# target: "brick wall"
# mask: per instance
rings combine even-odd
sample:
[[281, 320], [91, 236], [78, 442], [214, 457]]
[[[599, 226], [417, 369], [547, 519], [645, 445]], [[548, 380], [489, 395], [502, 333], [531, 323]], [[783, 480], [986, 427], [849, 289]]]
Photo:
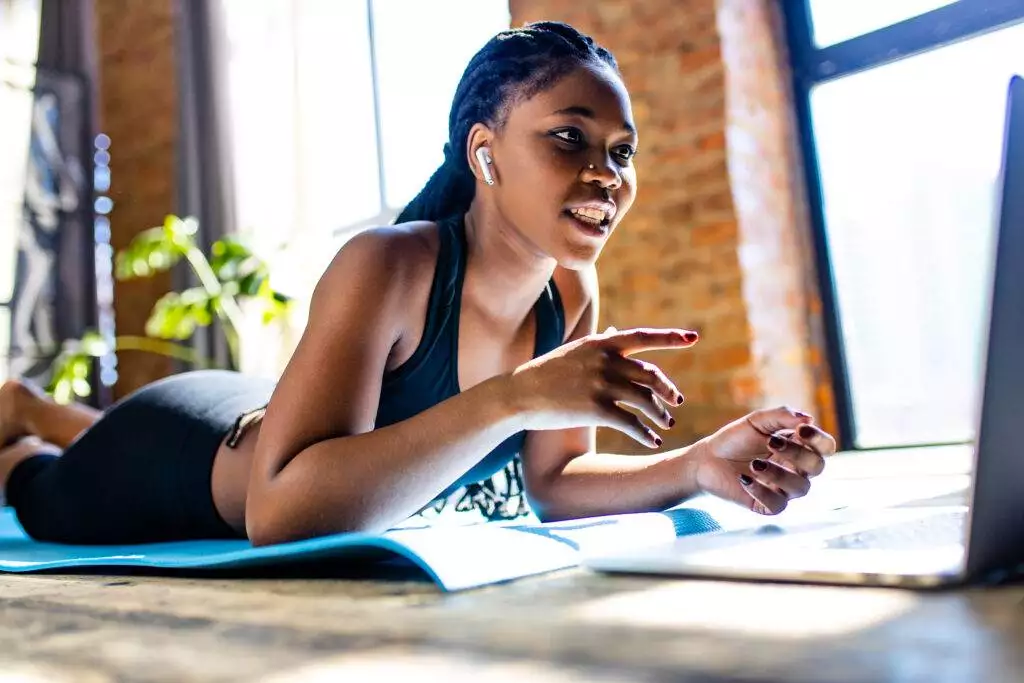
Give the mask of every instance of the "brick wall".
[[761, 382], [763, 402], [774, 404], [798, 401], [808, 406], [830, 432], [838, 432], [830, 373], [824, 353], [824, 329], [803, 184], [799, 172], [800, 165], [787, 55], [784, 49], [782, 19], [773, 0], [718, 0], [718, 25], [726, 71], [727, 129], [729, 161], [733, 201], [740, 231], [739, 251], [744, 283], [743, 288], [752, 340], [752, 354]]
[[[99, 129], [111, 137], [111, 196], [115, 203], [111, 217], [111, 245], [115, 251], [122, 249], [142, 230], [161, 224], [174, 207], [177, 121], [173, 0], [94, 0], [99, 90]], [[115, 283], [114, 297], [117, 331], [118, 335], [143, 335], [145, 322], [155, 301], [171, 288], [171, 276], [164, 274], [151, 278]], [[119, 381], [115, 389], [115, 398], [172, 372], [171, 362], [162, 356], [130, 352], [118, 354]]]
[[[577, 27], [614, 52], [629, 90], [640, 135], [639, 198], [599, 260], [602, 304], [601, 326], [688, 326], [702, 332], [702, 342], [688, 352], [648, 354], [679, 384], [689, 403], [676, 412], [677, 426], [666, 435], [666, 446], [684, 445], [755, 408], [782, 402], [800, 406], [834, 429], [832, 406], [820, 338], [820, 314], [807, 242], [807, 229], [793, 151], [793, 125], [785, 64], [771, 0], [603, 0], [585, 3], [574, 0], [510, 0], [513, 26], [537, 20], [562, 20]], [[605, 429], [599, 436], [601, 450], [639, 452], [635, 442]]]

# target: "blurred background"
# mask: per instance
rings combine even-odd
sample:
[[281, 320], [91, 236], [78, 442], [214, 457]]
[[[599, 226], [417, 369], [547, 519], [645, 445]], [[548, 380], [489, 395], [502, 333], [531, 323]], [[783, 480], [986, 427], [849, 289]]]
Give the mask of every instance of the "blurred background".
[[[339, 247], [362, 228], [389, 223], [441, 162], [451, 96], [469, 58], [494, 32], [535, 20], [566, 20], [614, 51], [631, 94], [641, 142], [638, 200], [599, 260], [603, 326], [687, 326], [702, 331], [702, 343], [687, 353], [652, 355], [689, 397], [665, 445], [685, 444], [756, 407], [786, 402], [812, 413], [850, 449], [960, 442], [973, 437], [1006, 82], [1024, 71], [1024, 3], [1015, 0], [126, 0], [0, 0], [0, 376], [29, 376], [62, 398], [104, 406], [149, 381], [202, 364], [275, 377], [302, 333], [311, 288]], [[612, 432], [600, 434], [602, 449], [630, 452], [636, 445]]]

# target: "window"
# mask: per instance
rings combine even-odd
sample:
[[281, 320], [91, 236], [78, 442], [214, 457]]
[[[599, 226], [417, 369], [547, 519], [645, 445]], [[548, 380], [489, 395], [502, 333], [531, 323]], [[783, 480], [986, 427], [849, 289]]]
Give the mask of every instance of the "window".
[[[983, 31], [978, 2], [928, 2], [844, 3], [810, 0], [816, 44], [837, 42], [821, 39], [819, 19], [840, 4], [847, 5], [843, 39], [885, 25], [886, 36], [869, 33], [827, 50], [810, 46], [807, 17], [794, 2], [788, 20], [806, 162], [816, 218], [824, 298], [831, 309], [831, 356], [846, 447], [866, 448], [966, 441], [974, 437], [985, 294], [988, 284], [1006, 91], [1011, 74], [1024, 72], [1024, 6], [1016, 5], [1016, 15], [997, 14]], [[962, 32], [946, 31], [947, 39], [928, 42], [921, 37], [936, 36], [936, 20]]]
[[419, 0], [373, 0], [382, 146], [385, 204], [389, 211], [397, 213], [421, 188], [443, 160], [442, 147], [447, 140], [448, 116], [455, 89], [470, 58], [496, 33], [509, 27], [508, 0], [450, 0], [426, 2]]
[[37, 56], [40, 18], [38, 0], [0, 0], [0, 122], [0, 149], [5, 150], [0, 156], [0, 382], [8, 376], [10, 346], [10, 305], [14, 290], [15, 260], [17, 256], [17, 238], [22, 222], [22, 211], [28, 166], [33, 100], [32, 88], [36, 78], [34, 64]]
[[[491, 36], [509, 26], [508, 0], [224, 0], [237, 207], [240, 232], [250, 235], [260, 253], [270, 255], [275, 286], [304, 299], [343, 242], [362, 228], [390, 223], [407, 201], [413, 197], [443, 160], [442, 148], [447, 139], [447, 117], [456, 86], [469, 59]], [[262, 365], [270, 335], [261, 335], [258, 323], [243, 336], [262, 352], [246, 354], [245, 370], [275, 374], [303, 322], [299, 318], [272, 365]]]
[[952, 4], [958, 0], [858, 0], [854, 2], [847, 0], [810, 0], [810, 8], [813, 27], [814, 41], [817, 46], [824, 47], [866, 34], [941, 7]]

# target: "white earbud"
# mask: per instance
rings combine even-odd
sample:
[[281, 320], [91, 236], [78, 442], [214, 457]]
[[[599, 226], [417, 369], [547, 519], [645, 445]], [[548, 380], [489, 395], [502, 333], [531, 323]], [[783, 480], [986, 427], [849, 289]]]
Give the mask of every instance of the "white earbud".
[[476, 156], [480, 164], [480, 169], [485, 181], [489, 185], [494, 185], [495, 181], [490, 169], [490, 165], [492, 162], [488, 148], [482, 146], [477, 149]]

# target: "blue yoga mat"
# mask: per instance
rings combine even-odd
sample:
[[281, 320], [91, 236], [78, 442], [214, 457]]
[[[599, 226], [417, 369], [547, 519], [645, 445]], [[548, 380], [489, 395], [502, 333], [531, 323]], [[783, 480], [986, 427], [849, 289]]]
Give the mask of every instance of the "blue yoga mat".
[[257, 548], [243, 540], [203, 540], [131, 545], [85, 546], [38, 542], [26, 536], [10, 507], [0, 509], [0, 571], [19, 572], [100, 567], [136, 567], [171, 570], [224, 570], [278, 566], [306, 562], [329, 561], [338, 563], [401, 558], [419, 567], [445, 591], [474, 587], [578, 565], [584, 551], [668, 541], [676, 536], [715, 530], [719, 527], [707, 513], [692, 509], [678, 509], [663, 513], [647, 513], [601, 517], [548, 524], [494, 523], [396, 529], [379, 534], [347, 533]]
[[356, 533], [340, 534], [295, 542], [255, 548], [247, 540], [198, 540], [129, 545], [70, 545], [35, 541], [27, 536], [10, 508], [0, 510], [0, 570], [10, 572], [28, 572], [54, 569], [84, 567], [141, 567], [173, 569], [224, 569], [267, 566], [290, 562], [310, 561], [339, 556], [350, 556], [362, 559], [373, 555], [373, 549], [386, 551], [406, 556], [406, 549], [387, 537]]

